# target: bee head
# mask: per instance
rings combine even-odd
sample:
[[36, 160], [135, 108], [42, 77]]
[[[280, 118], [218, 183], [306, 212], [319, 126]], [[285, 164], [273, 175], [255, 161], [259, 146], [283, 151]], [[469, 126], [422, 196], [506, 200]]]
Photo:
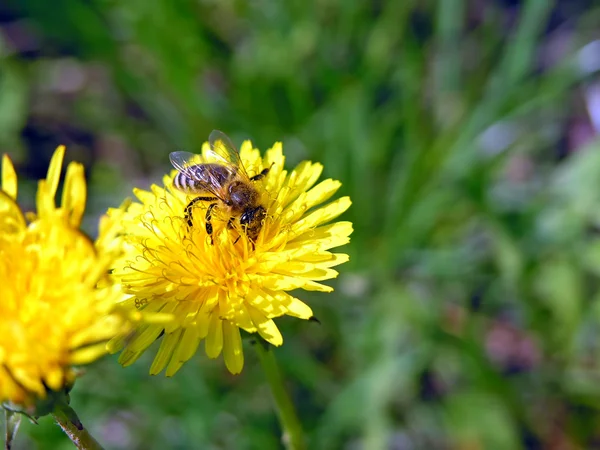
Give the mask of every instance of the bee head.
[[266, 209], [262, 206], [258, 206], [258, 207], [245, 210], [240, 217], [240, 223], [242, 227], [245, 231], [249, 238], [253, 240], [257, 237], [260, 230], [262, 226], [262, 222], [266, 216]]

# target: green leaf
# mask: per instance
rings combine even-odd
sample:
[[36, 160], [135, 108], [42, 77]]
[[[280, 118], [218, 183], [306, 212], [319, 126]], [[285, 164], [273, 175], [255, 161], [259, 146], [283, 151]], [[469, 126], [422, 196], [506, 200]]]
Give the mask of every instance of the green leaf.
[[454, 394], [445, 401], [444, 410], [444, 417], [447, 428], [457, 448], [478, 448], [492, 450], [517, 449], [521, 448], [517, 426], [506, 407], [500, 399], [484, 391], [473, 389]]
[[583, 296], [583, 275], [577, 262], [573, 261], [561, 256], [547, 261], [540, 266], [535, 276], [534, 287], [541, 301], [550, 311], [552, 315], [553, 323], [550, 328], [557, 343], [562, 347], [568, 350], [573, 341], [574, 335], [581, 320]]

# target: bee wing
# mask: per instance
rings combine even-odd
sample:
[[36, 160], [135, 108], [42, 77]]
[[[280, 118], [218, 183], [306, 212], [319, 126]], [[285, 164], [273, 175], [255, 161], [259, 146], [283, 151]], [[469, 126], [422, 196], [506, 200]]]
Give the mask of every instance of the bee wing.
[[238, 150], [227, 135], [218, 130], [213, 130], [209, 136], [209, 142], [212, 154], [224, 164], [232, 168], [239, 174], [249, 179]]
[[200, 182], [203, 190], [223, 201], [224, 197], [222, 190], [224, 180], [229, 176], [235, 172], [235, 168], [228, 165], [218, 165], [224, 170], [229, 173], [224, 173], [215, 168], [211, 170], [207, 169], [201, 170], [200, 167], [205, 166], [206, 168], [207, 163], [203, 163], [199, 155], [184, 151], [178, 151], [170, 153], [169, 157], [172, 164], [177, 170], [192, 180]]
[[174, 151], [176, 152], [171, 152], [169, 156], [171, 164], [179, 171], [183, 173], [187, 176], [191, 178], [199, 181], [203, 181], [198, 178], [195, 171], [191, 170], [189, 168], [198, 164], [197, 158], [198, 156], [192, 153], [184, 151]]

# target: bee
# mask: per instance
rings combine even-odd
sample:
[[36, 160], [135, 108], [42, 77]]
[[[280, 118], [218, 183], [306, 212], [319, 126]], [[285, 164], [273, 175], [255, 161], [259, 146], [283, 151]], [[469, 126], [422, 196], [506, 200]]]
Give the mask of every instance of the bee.
[[184, 208], [184, 218], [190, 229], [193, 225], [192, 216], [194, 206], [199, 202], [210, 202], [206, 211], [206, 231], [213, 245], [213, 228], [212, 219], [215, 208], [224, 212], [229, 217], [227, 227], [233, 228], [237, 220], [243, 231], [253, 243], [257, 238], [266, 215], [266, 209], [262, 202], [260, 193], [253, 183], [262, 179], [269, 173], [270, 168], [266, 168], [259, 173], [251, 177], [247, 173], [242, 163], [239, 152], [228, 137], [220, 131], [214, 129], [209, 136], [210, 152], [213, 162], [198, 163], [197, 155], [183, 151], [178, 151], [170, 153], [170, 160], [172, 164], [178, 171], [173, 181], [174, 187], [183, 193], [198, 195]]

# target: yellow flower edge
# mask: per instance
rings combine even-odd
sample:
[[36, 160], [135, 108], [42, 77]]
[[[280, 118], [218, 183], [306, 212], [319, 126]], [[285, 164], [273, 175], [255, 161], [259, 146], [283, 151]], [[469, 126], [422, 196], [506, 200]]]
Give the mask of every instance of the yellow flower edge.
[[46, 397], [48, 389], [57, 391], [71, 385], [75, 376], [74, 366], [91, 363], [106, 352], [106, 341], [127, 329], [121, 314], [114, 313], [115, 304], [120, 296], [120, 287], [111, 282], [108, 276], [108, 270], [122, 249], [114, 243], [118, 240], [116, 224], [106, 216], [101, 219], [99, 237], [95, 243], [79, 229], [85, 208], [86, 188], [83, 166], [72, 161], [67, 168], [61, 204], [57, 206], [55, 202], [65, 150], [62, 145], [53, 153], [46, 179], [39, 181], [36, 199], [37, 213], [23, 214], [17, 203], [17, 176], [10, 159], [5, 154], [2, 160], [2, 189], [0, 193], [0, 284], [2, 288], [2, 300], [0, 304], [0, 403], [7, 402], [26, 406]]
[[[108, 344], [112, 352], [123, 350], [118, 361], [125, 367], [135, 362], [154, 341], [161, 337], [160, 346], [150, 369], [150, 374], [157, 374], [166, 368], [166, 376], [172, 376], [195, 354], [202, 339], [208, 357], [215, 358], [223, 353], [226, 366], [232, 374], [241, 373], [244, 362], [240, 330], [256, 334], [277, 347], [283, 343], [283, 338], [273, 319], [285, 315], [307, 320], [313, 316], [311, 308], [289, 292], [297, 289], [330, 292], [332, 288], [320, 282], [336, 277], [338, 272], [331, 268], [347, 261], [348, 255], [329, 251], [348, 242], [353, 226], [348, 221], [330, 222], [349, 208], [351, 201], [346, 196], [325, 204], [341, 186], [340, 182], [328, 179], [315, 185], [323, 169], [319, 163], [303, 162], [289, 173], [285, 169], [281, 143], [277, 143], [262, 156], [247, 140], [240, 148], [241, 161], [250, 177], [266, 168], [271, 168], [266, 177], [254, 183], [267, 210], [267, 215], [256, 241], [252, 243], [237, 225], [232, 229], [227, 227], [228, 218], [218, 207], [213, 211], [214, 245], [210, 241], [205, 228], [207, 202], [198, 202], [193, 210], [191, 229], [184, 221], [184, 209], [195, 196], [182, 193], [173, 187], [174, 170], [163, 178], [163, 186], [152, 185], [149, 191], [137, 189], [133, 191], [139, 201], [130, 205], [127, 211], [110, 210], [108, 215], [122, 221], [127, 251], [114, 269], [113, 275], [125, 290], [122, 307], [148, 312], [169, 314], [174, 318], [167, 324], [145, 323], [132, 334], [116, 338]], [[199, 161], [210, 162], [209, 146], [205, 144]]]

